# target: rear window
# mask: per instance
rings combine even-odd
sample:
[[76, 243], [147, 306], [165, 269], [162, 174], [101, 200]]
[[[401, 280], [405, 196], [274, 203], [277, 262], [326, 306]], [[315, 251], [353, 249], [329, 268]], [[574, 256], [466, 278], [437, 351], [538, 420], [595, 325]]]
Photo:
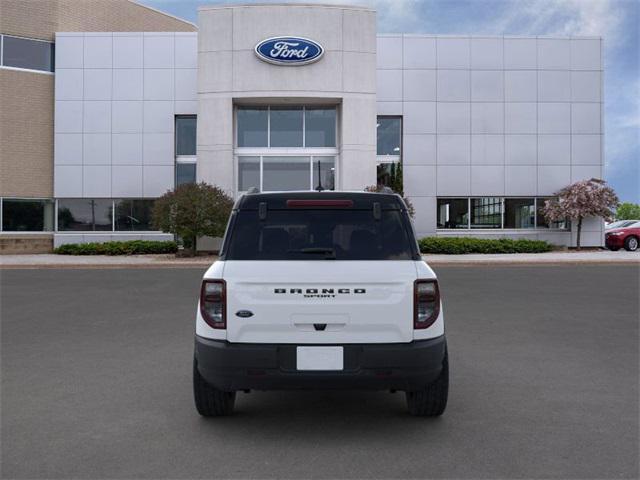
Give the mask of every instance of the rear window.
[[372, 210], [337, 209], [333, 210], [269, 210], [265, 220], [259, 220], [257, 211], [239, 211], [234, 214], [223, 254], [225, 260], [412, 260], [414, 256], [412, 242], [415, 244], [406, 214], [397, 210], [382, 210], [380, 220], [375, 220]]

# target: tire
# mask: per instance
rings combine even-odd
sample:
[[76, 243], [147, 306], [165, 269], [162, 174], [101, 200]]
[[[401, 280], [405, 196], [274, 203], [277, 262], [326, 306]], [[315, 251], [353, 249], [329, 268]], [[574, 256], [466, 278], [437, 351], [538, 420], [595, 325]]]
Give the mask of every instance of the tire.
[[624, 246], [625, 250], [630, 251], [635, 251], [637, 250], [639, 246], [639, 242], [638, 237], [632, 236], [630, 236], [626, 238], [624, 242]]
[[193, 369], [193, 382], [195, 405], [199, 414], [205, 417], [226, 416], [233, 413], [235, 401], [236, 392], [225, 392], [217, 389], [205, 381], [205, 380], [199, 373], [195, 359], [194, 358]]
[[449, 382], [448, 355], [446, 349], [441, 372], [435, 381], [430, 384], [423, 390], [406, 392], [407, 405], [410, 414], [414, 416], [426, 416], [430, 417], [439, 416], [443, 414], [446, 408], [448, 396]]

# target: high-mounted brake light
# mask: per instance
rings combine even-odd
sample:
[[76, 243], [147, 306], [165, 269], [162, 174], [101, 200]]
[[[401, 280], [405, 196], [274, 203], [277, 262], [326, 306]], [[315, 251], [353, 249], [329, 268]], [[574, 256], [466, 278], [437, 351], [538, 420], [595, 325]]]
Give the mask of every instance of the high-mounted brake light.
[[318, 207], [325, 207], [344, 208], [348, 208], [353, 207], [353, 200], [343, 200], [337, 199], [333, 200], [329, 199], [321, 200], [297, 200], [291, 199], [287, 200], [286, 204], [288, 208], [295, 208]]
[[200, 299], [200, 311], [203, 318], [208, 325], [215, 329], [226, 329], [226, 282], [223, 280], [211, 280], [205, 279], [202, 283]]
[[416, 280], [414, 284], [414, 329], [425, 329], [432, 325], [438, 317], [440, 309], [440, 295], [437, 280]]

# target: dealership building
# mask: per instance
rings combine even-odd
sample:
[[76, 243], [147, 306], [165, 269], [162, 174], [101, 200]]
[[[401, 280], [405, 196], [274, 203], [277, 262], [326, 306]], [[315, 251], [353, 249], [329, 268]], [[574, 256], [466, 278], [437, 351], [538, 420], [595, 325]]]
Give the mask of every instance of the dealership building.
[[[149, 219], [154, 199], [182, 183], [200, 181], [219, 186], [236, 198], [253, 187], [263, 191], [310, 190], [360, 190], [379, 183], [401, 188], [415, 209], [414, 225], [418, 235], [534, 238], [574, 246], [575, 231], [568, 222], [549, 223], [540, 212], [543, 202], [561, 188], [581, 179], [603, 178], [603, 63], [601, 38], [578, 37], [528, 37], [409, 34], [377, 35], [375, 10], [357, 6], [283, 4], [206, 6], [199, 8], [197, 26], [127, 0], [78, 2], [57, 0], [26, 9], [26, 2], [9, 0], [2, 3], [0, 81], [3, 108], [0, 120], [0, 195], [2, 203], [1, 251], [42, 251], [63, 243], [173, 237], [154, 231]], [[603, 245], [603, 222], [589, 218], [583, 225], [582, 245]], [[215, 240], [201, 242], [203, 249], [215, 249]]]

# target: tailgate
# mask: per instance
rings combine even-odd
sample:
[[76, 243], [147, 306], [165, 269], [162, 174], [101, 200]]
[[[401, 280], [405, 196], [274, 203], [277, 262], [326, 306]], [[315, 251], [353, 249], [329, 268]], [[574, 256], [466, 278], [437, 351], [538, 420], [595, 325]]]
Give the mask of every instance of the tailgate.
[[[348, 343], [389, 343], [410, 342], [413, 337], [413, 287], [416, 271], [413, 261], [327, 261], [225, 261], [224, 277], [227, 284], [227, 340], [231, 342], [248, 343], [341, 344]], [[250, 317], [236, 315], [241, 311], [250, 311]]]

